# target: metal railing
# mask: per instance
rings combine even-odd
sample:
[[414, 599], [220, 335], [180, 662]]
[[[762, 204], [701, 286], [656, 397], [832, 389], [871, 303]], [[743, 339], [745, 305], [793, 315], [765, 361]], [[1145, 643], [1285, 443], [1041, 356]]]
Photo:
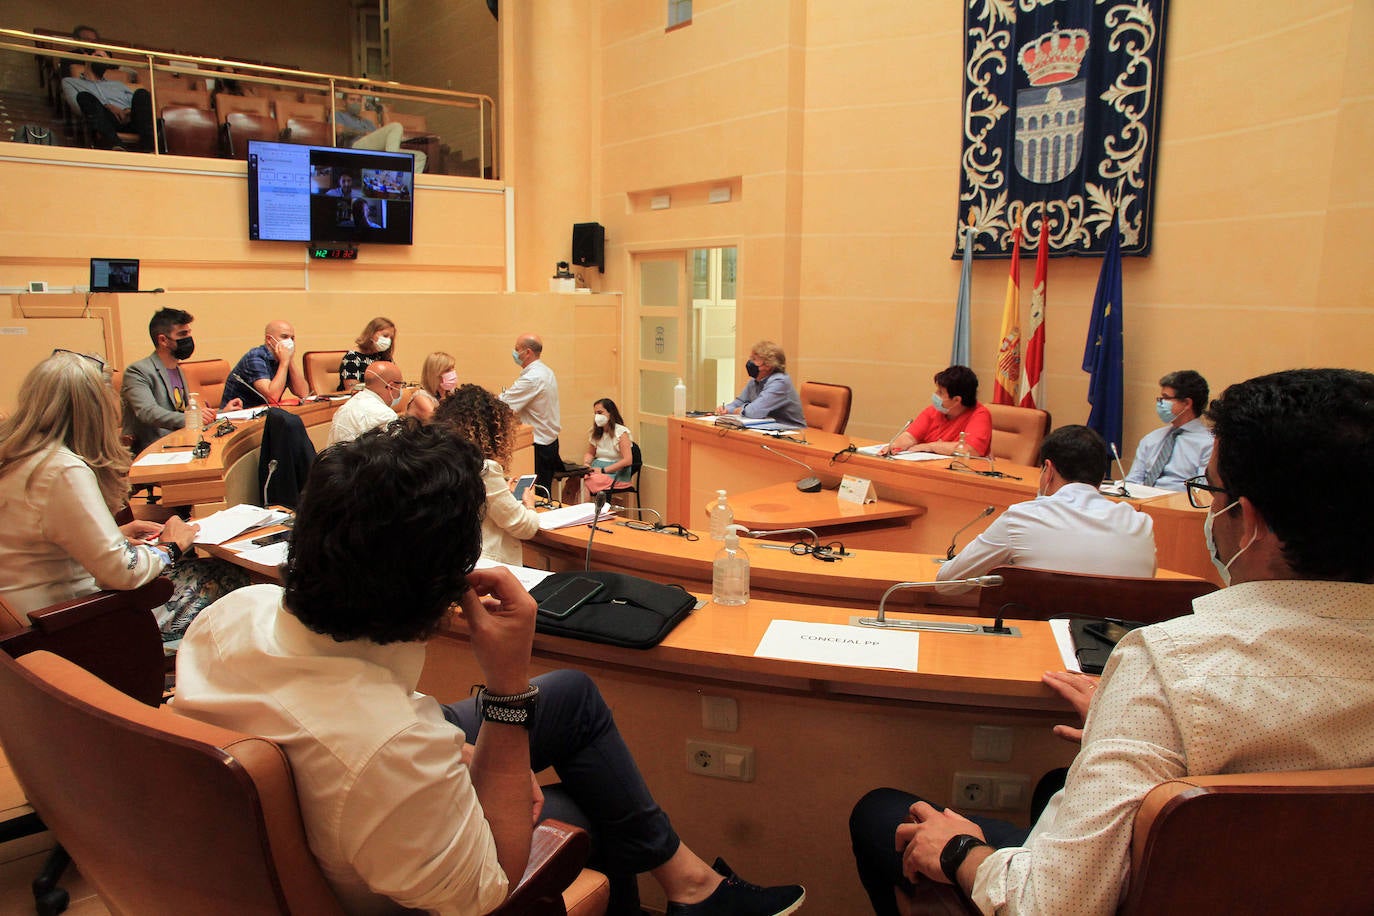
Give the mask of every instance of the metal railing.
[[[337, 118], [341, 94], [360, 94], [377, 115], [378, 127], [392, 119], [409, 121], [403, 148], [447, 150], [427, 171], [498, 178], [495, 100], [486, 95], [310, 71], [253, 61], [195, 56], [165, 49], [150, 49], [0, 28], [0, 51], [31, 53], [37, 60], [40, 85], [46, 88], [56, 116], [67, 116], [78, 130], [82, 124], [82, 113], [62, 111], [69, 108], [62, 96], [61, 81], [65, 62], [91, 63], [91, 50], [100, 50], [109, 56], [97, 59], [134, 75], [129, 85], [149, 92], [156, 136], [153, 155], [166, 152], [158, 92], [173, 87], [225, 81], [269, 91], [296, 90], [301, 98], [325, 104], [331, 145], [338, 145], [339, 133]], [[477, 148], [477, 156], [464, 158], [456, 146], [444, 143], [445, 138], [472, 140]]]

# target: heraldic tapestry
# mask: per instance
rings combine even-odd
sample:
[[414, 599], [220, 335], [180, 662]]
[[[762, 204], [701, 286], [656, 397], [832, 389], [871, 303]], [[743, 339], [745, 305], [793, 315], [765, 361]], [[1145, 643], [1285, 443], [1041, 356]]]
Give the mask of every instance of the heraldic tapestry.
[[[1042, 224], [1048, 226], [1051, 255], [1104, 254], [1114, 208], [1119, 208], [1123, 255], [1149, 254], [1155, 160], [1160, 110], [1166, 0], [966, 0], [963, 132], [959, 198], [959, 224], [976, 228], [975, 257], [1008, 257], [1014, 226], [1023, 223], [1026, 248], [1034, 248]], [[962, 255], [963, 234], [956, 229], [955, 258]]]

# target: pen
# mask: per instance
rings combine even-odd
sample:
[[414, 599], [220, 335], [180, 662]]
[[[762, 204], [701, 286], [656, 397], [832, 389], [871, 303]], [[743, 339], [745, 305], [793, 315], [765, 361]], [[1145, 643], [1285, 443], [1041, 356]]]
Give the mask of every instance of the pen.
[[196, 447], [192, 445], [165, 445], [161, 447], [165, 450], [191, 450]]

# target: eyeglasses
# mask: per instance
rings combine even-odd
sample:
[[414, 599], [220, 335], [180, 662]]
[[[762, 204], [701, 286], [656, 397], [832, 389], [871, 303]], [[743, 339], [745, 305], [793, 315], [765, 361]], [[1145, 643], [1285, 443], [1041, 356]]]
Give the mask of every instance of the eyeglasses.
[[72, 350], [64, 348], [54, 348], [51, 355], [56, 355], [60, 353], [65, 353], [78, 356], [95, 363], [103, 373], [107, 365], [104, 359], [96, 355]]
[[1198, 508], [1211, 508], [1216, 498], [1213, 494], [1223, 494], [1231, 500], [1236, 499], [1236, 494], [1223, 488], [1210, 485], [1205, 475], [1199, 475], [1185, 481], [1185, 485], [1191, 506]]

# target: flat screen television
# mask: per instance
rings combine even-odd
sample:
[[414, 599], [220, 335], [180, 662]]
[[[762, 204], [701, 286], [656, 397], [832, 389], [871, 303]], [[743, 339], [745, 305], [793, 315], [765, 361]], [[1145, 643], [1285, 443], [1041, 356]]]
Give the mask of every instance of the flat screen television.
[[414, 179], [414, 155], [410, 153], [360, 150], [250, 140], [247, 159], [249, 234], [251, 240], [408, 244], [413, 243]]
[[91, 292], [137, 292], [139, 287], [139, 274], [140, 262], [136, 259], [90, 258], [90, 279], [89, 288]]

